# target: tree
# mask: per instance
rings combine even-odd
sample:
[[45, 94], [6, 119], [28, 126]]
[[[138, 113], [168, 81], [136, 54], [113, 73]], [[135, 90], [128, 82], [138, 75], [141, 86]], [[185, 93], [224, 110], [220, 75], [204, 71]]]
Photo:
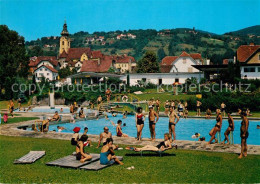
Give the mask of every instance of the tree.
[[[5, 94], [4, 98], [7, 99], [13, 98], [12, 85], [14, 82], [16, 77], [27, 77], [28, 75], [28, 69], [29, 71], [28, 65], [29, 59], [26, 54], [25, 43], [24, 38], [17, 33], [17, 32], [10, 30], [9, 29], [6, 25], [0, 25], [0, 79], [1, 77], [0, 84], [0, 91], [5, 90]], [[1, 96], [1, 92], [0, 93]]]
[[158, 73], [159, 71], [159, 65], [157, 57], [155, 53], [151, 51], [147, 51], [142, 59], [138, 61], [137, 68], [137, 72], [140, 73]]
[[157, 55], [160, 62], [166, 55], [163, 48], [159, 48], [157, 52]]
[[65, 78], [70, 75], [72, 74], [72, 72], [68, 66], [65, 68], [63, 68], [58, 71], [58, 74], [61, 79]]

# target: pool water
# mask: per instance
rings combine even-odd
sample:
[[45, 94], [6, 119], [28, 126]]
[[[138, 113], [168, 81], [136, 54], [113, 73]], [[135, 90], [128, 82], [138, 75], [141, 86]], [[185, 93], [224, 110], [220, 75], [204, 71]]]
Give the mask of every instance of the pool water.
[[[52, 113], [54, 114], [57, 110], [59, 114], [65, 114], [70, 113], [70, 111], [69, 107], [64, 106], [66, 107], [62, 107], [63, 108], [63, 112], [59, 111], [61, 110], [61, 107], [54, 107], [56, 108], [52, 109], [49, 107], [35, 107], [31, 110], [29, 112], [47, 113]], [[84, 108], [84, 113], [87, 114], [85, 113], [90, 113], [91, 111], [91, 110]], [[15, 110], [15, 112], [19, 112], [19, 110], [17, 110], [19, 109]], [[78, 109], [76, 113], [78, 113], [80, 109]], [[23, 108], [22, 110], [20, 112], [23, 112]]]
[[[126, 123], [126, 127], [122, 127], [123, 132], [131, 137], [136, 137], [135, 116], [128, 116], [125, 120], [121, 114], [116, 117], [112, 117], [109, 113], [109, 120], [102, 119], [96, 120], [79, 121], [74, 124], [72, 123], [66, 123], [60, 124], [58, 125], [67, 128], [61, 132], [68, 133], [73, 133], [73, 128], [77, 126], [82, 128], [81, 129], [80, 133], [83, 133], [84, 127], [88, 126], [89, 130], [88, 134], [100, 134], [103, 130], [104, 126], [107, 126], [112, 135], [116, 135], [116, 127], [112, 126], [110, 119], [116, 124], [117, 120], [121, 119], [123, 123]], [[190, 137], [196, 133], [200, 133], [201, 137], [206, 137], [206, 141], [209, 141], [210, 137], [208, 134], [214, 126], [216, 122], [214, 119], [207, 120], [205, 119], [181, 119], [176, 126], [176, 140], [191, 140], [196, 141], [199, 139], [194, 139]], [[260, 121], [249, 121], [249, 136], [247, 140], [248, 144], [255, 145], [260, 145], [260, 129], [255, 128], [260, 124]], [[156, 138], [163, 138], [164, 133], [168, 133], [168, 123], [169, 119], [165, 117], [161, 117], [156, 125]], [[240, 138], [240, 130], [241, 120], [235, 120], [234, 140], [234, 144], [240, 144], [241, 139]], [[148, 119], [146, 116], [145, 124], [143, 130], [142, 137], [146, 138], [150, 138], [150, 135]], [[224, 137], [224, 133], [228, 126], [228, 121], [225, 119], [223, 122], [221, 133], [221, 140], [223, 141]], [[57, 130], [57, 125], [50, 125], [50, 130]]]

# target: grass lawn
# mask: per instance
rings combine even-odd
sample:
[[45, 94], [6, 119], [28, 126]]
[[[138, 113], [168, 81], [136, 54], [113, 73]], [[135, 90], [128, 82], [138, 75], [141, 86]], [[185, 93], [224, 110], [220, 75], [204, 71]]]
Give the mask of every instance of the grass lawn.
[[[75, 148], [70, 145], [70, 141], [62, 140], [41, 139], [21, 137], [12, 137], [0, 136], [1, 145], [0, 156], [1, 169], [0, 174], [1, 177], [0, 182], [5, 183], [124, 183], [174, 183], [181, 182], [196, 183], [200, 182], [207, 183], [244, 183], [260, 183], [260, 168], [259, 166], [260, 156], [256, 156], [250, 155], [246, 158], [241, 160], [237, 159], [237, 155], [235, 154], [180, 150], [170, 150], [167, 155], [160, 157], [153, 155], [142, 157], [135, 153], [126, 150], [116, 151], [116, 155], [120, 155], [124, 156], [124, 161], [125, 165], [121, 166], [117, 165], [98, 171], [88, 171], [46, 166], [45, 163], [65, 156], [71, 154]], [[14, 165], [13, 161], [28, 153], [31, 150], [45, 150], [46, 154], [43, 158], [37, 161], [33, 164], [23, 165]], [[96, 143], [93, 147], [87, 148], [87, 152], [99, 153], [100, 149], [95, 149]], [[126, 167], [134, 166], [135, 170], [127, 170]]]
[[[10, 124], [11, 123], [15, 123], [19, 122], [32, 120], [39, 119], [38, 117], [18, 117], [10, 118], [10, 117], [9, 115], [8, 122], [6, 123]], [[1, 123], [3, 126], [3, 115], [1, 119]]]

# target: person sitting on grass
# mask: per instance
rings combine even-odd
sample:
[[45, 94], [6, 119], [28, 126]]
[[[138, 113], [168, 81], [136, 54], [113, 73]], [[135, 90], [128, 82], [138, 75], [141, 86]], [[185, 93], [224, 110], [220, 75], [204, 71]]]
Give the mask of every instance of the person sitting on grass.
[[120, 120], [118, 120], [116, 130], [118, 138], [119, 137], [128, 137], [128, 135], [123, 133], [122, 131], [121, 124], [122, 126], [122, 121]]
[[110, 161], [114, 160], [117, 163], [121, 165], [123, 165], [123, 161], [122, 163], [116, 156], [114, 152], [113, 143], [113, 139], [111, 138], [107, 138], [104, 144], [104, 145], [101, 150], [100, 157], [100, 164], [105, 165], [107, 165], [113, 162]]
[[76, 147], [76, 160], [80, 160], [81, 163], [86, 162], [84, 161], [91, 160], [92, 158], [92, 156], [86, 153], [85, 153], [84, 149], [85, 145], [84, 147], [84, 142], [86, 142], [88, 138], [88, 136], [86, 135], [82, 135], [78, 141]]
[[8, 121], [8, 114], [6, 112], [3, 117], [4, 123], [7, 123]]
[[227, 113], [228, 117], [228, 121], [229, 125], [224, 134], [225, 138], [223, 142], [222, 141], [222, 145], [223, 143], [224, 145], [226, 140], [228, 145], [229, 144], [229, 140], [228, 136], [232, 130], [233, 132], [234, 130], [234, 122], [233, 117], [232, 117], [230, 112]]
[[75, 145], [73, 146], [77, 145], [77, 143], [79, 139], [79, 135], [80, 127], [75, 127], [73, 130], [74, 133], [71, 139], [71, 145]]
[[215, 143], [219, 142], [218, 141], [215, 137], [216, 133], [221, 131], [222, 123], [222, 117], [220, 109], [217, 109], [216, 112], [217, 116], [216, 119], [217, 123], [216, 124], [212, 129], [209, 134], [211, 137], [210, 142], [209, 140], [208, 144], [211, 144], [213, 139], [215, 139]]
[[59, 121], [60, 120], [60, 116], [58, 115], [58, 111], [55, 111], [55, 113], [53, 117], [50, 121]]
[[[164, 151], [168, 149], [171, 149], [172, 147], [172, 145], [170, 141], [170, 135], [169, 133], [165, 133], [164, 136], [164, 141], [160, 142], [157, 146], [147, 145], [141, 148], [131, 147], [126, 147], [127, 150], [133, 150], [138, 152], [141, 151]], [[177, 145], [175, 145], [174, 146], [177, 150]]]
[[206, 111], [205, 119], [206, 117], [206, 119], [210, 119], [212, 114], [210, 109], [208, 108]]

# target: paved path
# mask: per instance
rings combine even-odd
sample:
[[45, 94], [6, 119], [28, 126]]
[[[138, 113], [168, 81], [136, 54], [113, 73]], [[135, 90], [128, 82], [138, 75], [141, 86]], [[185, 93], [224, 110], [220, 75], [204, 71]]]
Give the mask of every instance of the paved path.
[[[10, 136], [18, 136], [38, 138], [59, 139], [66, 140], [70, 140], [73, 134], [67, 133], [50, 132], [46, 133], [36, 132], [19, 129], [16, 127], [23, 126], [30, 126], [34, 123], [33, 119], [32, 121], [29, 121], [17, 123], [1, 125], [0, 128], [0, 133], [1, 135]], [[193, 150], [207, 151], [218, 152], [237, 153], [238, 155], [240, 152], [240, 145], [236, 144], [235, 145], [231, 145], [215, 144], [207, 145], [207, 142], [191, 141], [185, 141], [177, 140], [176, 143], [180, 149]], [[115, 137], [113, 137], [115, 144], [134, 145], [157, 145], [160, 141], [161, 143], [162, 139], [157, 139], [156, 141], [152, 142], [145, 138], [141, 141], [137, 141], [133, 138], [131, 137], [127, 138], [123, 138], [114, 136]], [[249, 145], [248, 148], [248, 154], [259, 155], [260, 155], [260, 146], [254, 145]], [[93, 142], [98, 142], [99, 135], [88, 135]], [[66, 120], [66, 118], [63, 119]]]

